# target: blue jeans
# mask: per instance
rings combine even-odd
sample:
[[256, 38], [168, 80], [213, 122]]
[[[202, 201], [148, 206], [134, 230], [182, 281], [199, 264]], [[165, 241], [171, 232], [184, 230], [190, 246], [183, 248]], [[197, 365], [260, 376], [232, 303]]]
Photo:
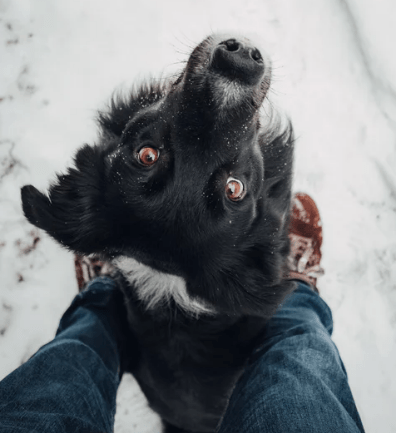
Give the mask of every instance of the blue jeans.
[[[348, 383], [346, 373], [338, 352], [330, 337], [332, 330], [332, 319], [330, 310], [323, 300], [304, 283], [299, 283], [298, 289], [284, 304], [267, 325], [261, 344], [251, 358], [245, 372], [237, 384], [220, 429], [220, 433], [309, 432], [364, 432]], [[116, 395], [122, 372], [120, 365], [121, 336], [123, 324], [119, 322], [121, 299], [121, 294], [115, 282], [108, 277], [100, 277], [90, 283], [88, 289], [77, 296], [62, 318], [55, 338], [36, 352], [31, 358], [0, 382], [0, 433], [38, 432], [97, 433], [112, 432], [116, 405]]]

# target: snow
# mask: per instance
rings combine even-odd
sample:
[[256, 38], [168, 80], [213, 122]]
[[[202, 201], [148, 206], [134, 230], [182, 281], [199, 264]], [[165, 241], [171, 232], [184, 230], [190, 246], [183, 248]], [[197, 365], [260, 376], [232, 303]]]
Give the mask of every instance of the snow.
[[[212, 31], [226, 31], [249, 36], [269, 53], [273, 61], [273, 88], [270, 93], [270, 101], [285, 108], [293, 121], [297, 137], [295, 176], [295, 190], [310, 193], [316, 201], [322, 214], [324, 230], [323, 263], [326, 273], [319, 283], [321, 294], [332, 309], [335, 323], [334, 338], [347, 369], [352, 390], [367, 432], [396, 433], [396, 419], [393, 412], [396, 401], [396, 174], [396, 61], [393, 52], [396, 30], [394, 23], [396, 7], [392, 0], [343, 0], [302, 0], [294, 2], [286, 0], [202, 1], [180, 0], [133, 2], [129, 0], [66, 2], [19, 0], [3, 0], [0, 4], [0, 265], [0, 379], [16, 368], [54, 335], [59, 319], [77, 292], [72, 256], [26, 222], [21, 212], [19, 188], [26, 183], [44, 190], [57, 172], [65, 169], [76, 149], [84, 143], [94, 143], [97, 131], [93, 120], [96, 109], [103, 108], [114, 89], [126, 88], [146, 76], [160, 77], [175, 74], [193, 47]], [[131, 376], [125, 377], [119, 392], [115, 432], [155, 432], [160, 430], [158, 417], [152, 415]]]

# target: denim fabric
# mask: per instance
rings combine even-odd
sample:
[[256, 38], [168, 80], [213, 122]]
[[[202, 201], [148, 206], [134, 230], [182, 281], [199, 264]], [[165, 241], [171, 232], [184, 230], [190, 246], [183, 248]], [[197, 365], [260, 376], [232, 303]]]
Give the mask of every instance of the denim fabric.
[[[302, 282], [298, 288], [267, 325], [261, 344], [253, 355], [247, 368], [237, 385], [220, 429], [220, 433], [307, 432], [360, 432], [364, 431], [349, 388], [345, 370], [336, 348], [330, 338], [332, 327], [331, 312], [323, 300]], [[62, 318], [55, 339], [43, 347], [24, 364], [0, 382], [0, 432], [75, 433], [86, 432], [92, 433], [113, 431], [116, 394], [120, 379], [120, 336], [122, 327], [118, 321], [120, 294], [115, 282], [109, 278], [102, 277], [91, 282], [86, 290], [77, 296]]]
[[235, 388], [219, 432], [224, 433], [341, 433], [364, 432], [362, 424], [349, 386], [345, 369], [337, 349], [330, 337], [333, 329], [332, 313], [326, 303], [307, 284], [299, 282], [298, 288], [277, 312], [267, 325], [261, 344], [252, 356], [248, 366]]
[[78, 294], [62, 318], [55, 339], [41, 348], [25, 363], [0, 382], [0, 433], [7, 433], [50, 433], [101, 433], [113, 431], [117, 387], [120, 381], [119, 366], [119, 355], [116, 336], [118, 325], [113, 316], [117, 310], [118, 290], [115, 282], [109, 278], [101, 277], [94, 280], [84, 292]]

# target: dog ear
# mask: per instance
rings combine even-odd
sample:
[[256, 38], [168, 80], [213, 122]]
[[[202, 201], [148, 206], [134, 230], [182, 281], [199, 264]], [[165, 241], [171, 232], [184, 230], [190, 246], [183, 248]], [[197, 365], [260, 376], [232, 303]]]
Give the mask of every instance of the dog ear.
[[57, 175], [57, 181], [49, 188], [48, 197], [31, 185], [24, 186], [21, 191], [23, 210], [26, 217], [32, 224], [45, 231], [64, 246], [73, 251], [84, 254], [88, 254], [101, 251], [106, 244], [107, 234], [105, 212], [103, 183], [104, 169], [102, 151], [97, 147], [92, 147], [85, 145], [77, 154], [75, 158], [76, 168], [70, 168], [66, 175]]

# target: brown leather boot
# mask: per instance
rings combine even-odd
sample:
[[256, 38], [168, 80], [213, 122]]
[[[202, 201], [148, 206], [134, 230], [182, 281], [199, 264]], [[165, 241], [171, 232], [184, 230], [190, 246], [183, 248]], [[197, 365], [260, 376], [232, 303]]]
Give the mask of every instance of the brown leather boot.
[[99, 276], [110, 275], [114, 272], [113, 266], [108, 262], [102, 261], [96, 257], [91, 257], [75, 255], [75, 263], [76, 277], [77, 279], [79, 292], [81, 292], [89, 281]]
[[322, 255], [320, 250], [322, 243], [322, 224], [319, 212], [313, 199], [308, 195], [304, 193], [296, 193], [292, 200], [292, 209], [290, 222], [289, 235], [291, 243], [291, 248], [289, 256], [289, 279], [294, 279], [301, 280], [310, 284], [315, 291], [318, 292], [317, 285], [317, 278], [324, 274], [324, 270], [320, 267], [320, 263]]

